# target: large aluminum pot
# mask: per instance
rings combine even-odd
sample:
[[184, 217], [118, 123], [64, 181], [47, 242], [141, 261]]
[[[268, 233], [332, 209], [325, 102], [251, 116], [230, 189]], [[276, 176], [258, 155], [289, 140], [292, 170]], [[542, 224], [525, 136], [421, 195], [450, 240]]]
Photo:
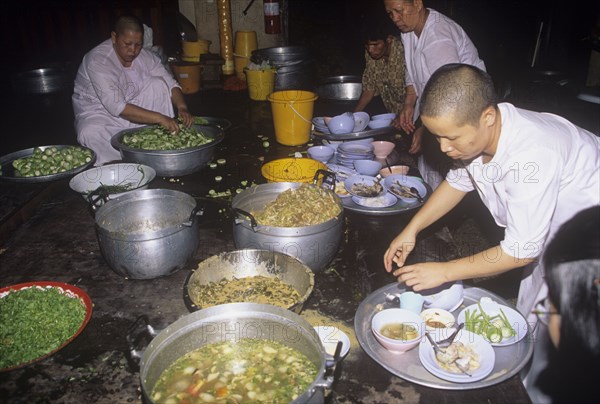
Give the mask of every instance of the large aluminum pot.
[[124, 162], [130, 162], [144, 164], [149, 166], [155, 169], [157, 175], [162, 176], [180, 176], [190, 174], [199, 171], [203, 168], [213, 159], [216, 145], [222, 141], [224, 137], [223, 129], [217, 126], [194, 125], [193, 127], [207, 136], [213, 138], [212, 142], [201, 146], [190, 148], [175, 150], [147, 150], [129, 147], [122, 143], [122, 139], [126, 135], [148, 127], [143, 127], [132, 129], [128, 129], [115, 134], [111, 139], [111, 144], [115, 149], [120, 150], [121, 156]]
[[321, 99], [349, 101], [350, 100], [358, 100], [362, 92], [362, 84], [361, 77], [357, 76], [345, 75], [343, 76], [334, 76], [326, 78], [315, 90]]
[[251, 216], [246, 213], [263, 209], [268, 203], [276, 199], [279, 194], [288, 189], [296, 189], [302, 185], [301, 183], [288, 182], [278, 182], [258, 185], [247, 189], [235, 196], [232, 202], [232, 207], [237, 214], [234, 223], [234, 241], [237, 248], [272, 250], [293, 256], [316, 272], [325, 268], [335, 255], [338, 249], [342, 238], [343, 218], [343, 206], [337, 195], [335, 199], [340, 207], [340, 214], [336, 217], [320, 224], [301, 227], [278, 227], [261, 225]]
[[151, 342], [144, 352], [140, 365], [140, 374], [142, 391], [147, 402], [151, 403], [151, 393], [161, 374], [176, 360], [185, 354], [208, 344], [229, 341], [238, 341], [244, 338], [255, 338], [278, 342], [295, 349], [305, 355], [314, 363], [318, 370], [316, 378], [305, 392], [292, 403], [322, 403], [324, 399], [324, 389], [330, 388], [333, 382], [332, 369], [327, 369], [325, 350], [312, 326], [298, 315], [288, 310], [270, 305], [250, 303], [231, 303], [201, 310], [184, 316], [160, 332]]
[[106, 201], [97, 211], [95, 216], [96, 232], [101, 252], [109, 266], [117, 273], [127, 278], [138, 279], [150, 279], [170, 274], [182, 268], [193, 257], [199, 242], [199, 230], [196, 219], [198, 212], [195, 199], [187, 194], [177, 191], [163, 189], [136, 190], [117, 198]]
[[312, 292], [314, 285], [314, 274], [310, 268], [295, 258], [288, 255], [273, 251], [250, 249], [244, 249], [223, 253], [213, 256], [201, 262], [195, 270], [191, 272], [184, 284], [184, 300], [189, 310], [194, 311], [204, 308], [197, 305], [194, 300], [194, 290], [200, 286], [204, 286], [212, 282], [217, 283], [223, 279], [239, 279], [260, 276], [272, 278], [278, 278], [284, 283], [293, 287], [300, 295], [299, 300], [287, 308], [296, 312], [300, 312], [304, 304]]

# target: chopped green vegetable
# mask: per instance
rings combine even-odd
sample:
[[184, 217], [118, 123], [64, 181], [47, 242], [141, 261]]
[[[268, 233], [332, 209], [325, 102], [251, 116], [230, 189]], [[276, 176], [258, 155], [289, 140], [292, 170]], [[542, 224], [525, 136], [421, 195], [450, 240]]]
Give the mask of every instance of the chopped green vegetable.
[[194, 124], [203, 125], [208, 124], [209, 122], [208, 120], [202, 117], [194, 117]]
[[515, 336], [516, 332], [510, 323], [504, 312], [500, 309], [500, 313], [493, 316], [488, 315], [482, 308], [480, 303], [478, 303], [478, 308], [471, 313], [470, 309], [465, 311], [465, 328], [469, 331], [482, 336], [492, 343], [498, 343], [505, 339]]
[[25, 177], [32, 177], [55, 174], [77, 168], [91, 162], [93, 156], [91, 150], [76, 146], [71, 146], [60, 148], [53, 146], [45, 149], [35, 148], [31, 156], [21, 158], [14, 160], [12, 164], [18, 176]]
[[188, 128], [179, 122], [179, 133], [176, 135], [171, 134], [168, 130], [161, 126], [155, 125], [124, 135], [122, 143], [133, 148], [148, 150], [174, 150], [197, 147], [212, 142], [212, 138], [206, 136], [201, 132], [192, 127]]
[[66, 341], [75, 334], [83, 322], [86, 314], [85, 308], [79, 299], [70, 297], [64, 294], [57, 288], [46, 288], [32, 287], [17, 291], [13, 290], [0, 300], [0, 364], [0, 368], [7, 368], [26, 363], [49, 353], [58, 348]]

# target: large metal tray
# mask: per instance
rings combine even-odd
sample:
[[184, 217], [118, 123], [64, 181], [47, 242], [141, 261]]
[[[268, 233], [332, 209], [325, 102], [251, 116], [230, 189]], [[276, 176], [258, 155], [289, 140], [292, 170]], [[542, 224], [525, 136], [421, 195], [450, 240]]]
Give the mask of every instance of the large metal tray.
[[[380, 345], [373, 335], [371, 328], [371, 321], [380, 304], [384, 308], [397, 307], [385, 300], [385, 293], [397, 294], [404, 291], [404, 285], [397, 283], [393, 283], [385, 286], [371, 293], [359, 306], [355, 315], [355, 330], [358, 341], [367, 354], [387, 370], [393, 374], [410, 382], [429, 387], [450, 390], [468, 390], [491, 386], [502, 382], [514, 376], [526, 365], [533, 352], [534, 344], [529, 325], [527, 334], [521, 341], [508, 346], [494, 347], [496, 358], [493, 370], [485, 379], [471, 383], [454, 383], [438, 378], [427, 371], [422, 365], [419, 358], [418, 347], [403, 354], [393, 354]], [[477, 302], [482, 297], [489, 297], [503, 305], [511, 306], [508, 302], [491, 292], [479, 288], [465, 287], [464, 292], [464, 302], [452, 313], [456, 316], [461, 310], [468, 306]]]
[[[87, 169], [95, 163], [96, 159], [96, 153], [89, 149], [92, 153], [92, 159], [90, 162], [76, 168], [59, 173], [33, 177], [22, 177], [17, 175], [12, 165], [14, 160], [31, 156], [36, 148], [29, 148], [8, 154], [4, 156], [0, 157], [0, 166], [2, 169], [2, 175], [0, 175], [0, 180], [22, 183], [38, 183], [58, 180], [70, 177]], [[80, 147], [86, 149], [85, 147], [77, 145], [48, 145], [46, 146], [39, 146], [40, 149], [44, 150], [51, 147], [55, 147], [58, 149], [63, 149], [69, 147]]]
[[392, 134], [395, 130], [395, 128], [391, 126], [382, 128], [375, 129], [371, 129], [357, 132], [353, 132], [345, 134], [338, 134], [324, 133], [314, 130], [312, 132], [313, 135], [318, 138], [330, 140], [357, 140], [372, 137], [378, 135]]

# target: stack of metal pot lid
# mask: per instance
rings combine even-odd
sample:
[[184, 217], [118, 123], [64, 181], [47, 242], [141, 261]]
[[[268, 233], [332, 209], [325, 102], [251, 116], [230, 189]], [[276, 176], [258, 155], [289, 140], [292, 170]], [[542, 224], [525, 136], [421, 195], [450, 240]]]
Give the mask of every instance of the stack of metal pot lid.
[[251, 55], [251, 61], [258, 64], [268, 62], [276, 68], [277, 73], [274, 86], [275, 91], [290, 89], [307, 90], [313, 90], [316, 84], [316, 76], [315, 61], [307, 47], [300, 46], [286, 46], [282, 47], [277, 47], [258, 49], [253, 51]]

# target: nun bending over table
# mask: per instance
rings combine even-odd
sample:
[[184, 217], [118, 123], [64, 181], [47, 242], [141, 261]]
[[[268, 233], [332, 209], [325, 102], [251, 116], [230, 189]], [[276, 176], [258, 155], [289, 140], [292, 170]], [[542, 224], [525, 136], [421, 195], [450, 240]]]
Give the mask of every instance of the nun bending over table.
[[152, 124], [159, 124], [175, 134], [179, 132], [178, 120], [174, 118], [174, 105], [182, 123], [188, 128], [194, 120], [189, 112], [180, 87], [168, 70], [163, 66], [159, 58], [149, 50], [143, 48], [143, 25], [136, 17], [123, 16], [116, 21], [111, 37], [94, 48], [85, 55], [77, 73], [72, 98], [78, 142], [94, 151], [97, 155], [96, 165], [101, 165], [107, 162], [120, 159], [120, 152], [110, 145], [111, 137], [122, 130]]

